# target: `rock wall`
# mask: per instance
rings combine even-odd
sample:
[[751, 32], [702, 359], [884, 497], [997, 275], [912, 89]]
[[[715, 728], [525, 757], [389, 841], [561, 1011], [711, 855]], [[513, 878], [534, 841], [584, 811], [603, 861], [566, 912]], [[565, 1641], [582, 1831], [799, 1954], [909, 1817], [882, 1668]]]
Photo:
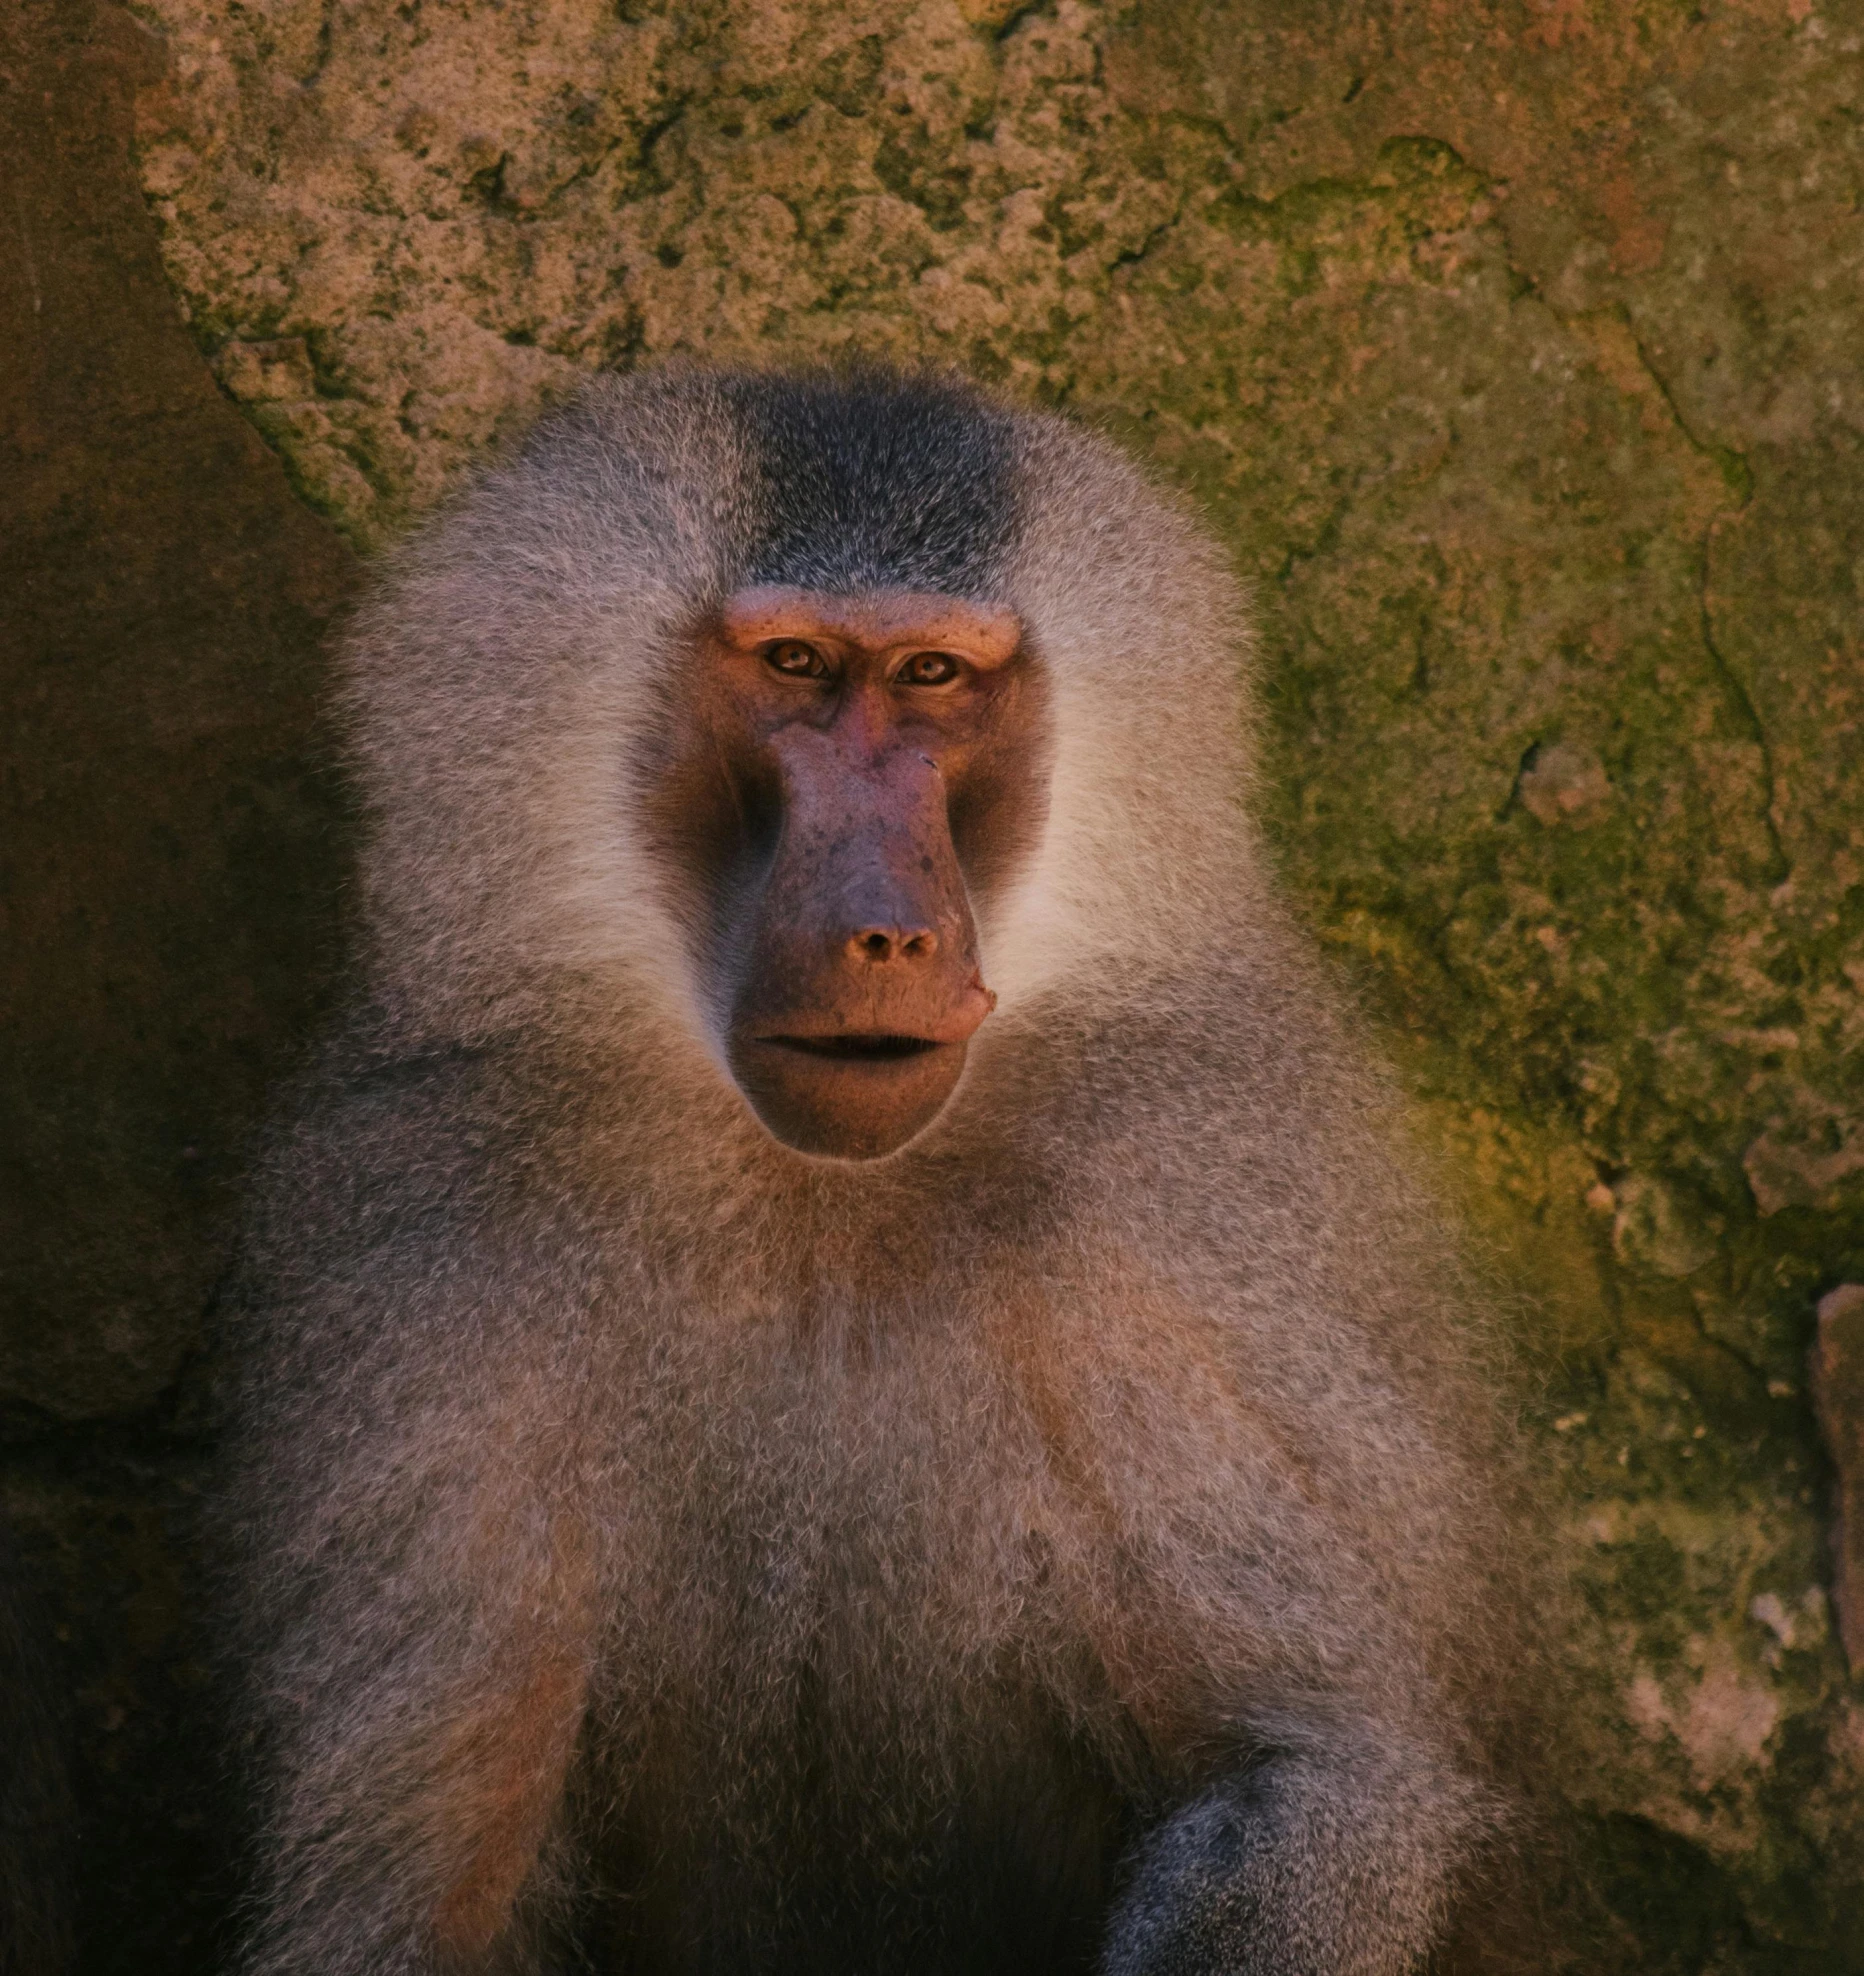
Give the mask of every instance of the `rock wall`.
[[207, 1327], [247, 1138], [270, 1084], [313, 1019], [334, 948], [332, 904], [344, 870], [342, 801], [319, 730], [322, 626], [353, 587], [355, 558], [332, 530], [295, 500], [275, 457], [221, 394], [178, 316], [129, 156], [132, 94], [164, 73], [163, 43], [116, 6], [25, 0], [0, 14], [0, 842], [0, 1495], [33, 1569], [75, 1755], [82, 1817], [76, 1873], [86, 1968], [195, 1975], [212, 1967], [220, 1828], [209, 1741], [210, 1699], [193, 1521], [206, 1447]]
[[[314, 731], [320, 623], [351, 589], [353, 566], [590, 369], [681, 354], [797, 358], [854, 350], [949, 363], [1102, 422], [1204, 502], [1255, 588], [1266, 666], [1268, 816], [1290, 885], [1389, 1036], [1419, 1116], [1547, 1375], [1533, 1435], [1584, 1601], [1580, 1794], [1609, 1919], [1600, 1968], [1659, 1972], [1864, 1971], [1864, 1702], [1834, 1623], [1833, 1510], [1864, 1498], [1852, 1283], [1864, 1269], [1864, 0], [1139, 1], [145, 0], [135, 11], [37, 0], [8, 79], [22, 190], [9, 293], [38, 368], [21, 398], [23, 619], [22, 835], [3, 881], [28, 1046], [7, 1086], [25, 1213], [0, 1349], [10, 1499], [61, 1586], [90, 1787], [128, 1906], [93, 1954], [197, 1960], [195, 1909], [136, 1869], [138, 1808], [180, 1802], [161, 1750], [197, 1661], [182, 1624], [211, 1284], [258, 1094], [315, 1014], [347, 831]], [[1822, 1297], [1829, 1331], [1821, 1443], [1806, 1359]]]

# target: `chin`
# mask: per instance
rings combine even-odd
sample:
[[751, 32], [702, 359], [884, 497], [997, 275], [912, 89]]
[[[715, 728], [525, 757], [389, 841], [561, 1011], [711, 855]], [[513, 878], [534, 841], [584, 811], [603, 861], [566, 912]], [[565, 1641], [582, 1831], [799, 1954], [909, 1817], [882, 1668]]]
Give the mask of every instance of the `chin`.
[[896, 1153], [924, 1131], [944, 1112], [963, 1071], [967, 1045], [902, 1036], [816, 1038], [758, 1037], [734, 1041], [729, 1054], [734, 1078], [755, 1115], [777, 1141], [805, 1155], [848, 1162], [868, 1162]]

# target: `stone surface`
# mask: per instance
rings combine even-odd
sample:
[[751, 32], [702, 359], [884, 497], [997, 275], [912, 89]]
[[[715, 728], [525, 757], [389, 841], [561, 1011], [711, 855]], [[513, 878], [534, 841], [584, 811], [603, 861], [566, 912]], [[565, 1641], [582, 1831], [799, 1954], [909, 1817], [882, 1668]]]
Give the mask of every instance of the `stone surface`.
[[[1864, 0], [1314, 0], [1046, 0], [619, 0], [146, 0], [135, 16], [66, 8], [63, 56], [105, 76], [96, 100], [53, 91], [66, 151], [23, 140], [37, 258], [9, 261], [22, 311], [55, 275], [70, 315], [17, 317], [52, 392], [27, 547], [49, 588], [22, 787], [39, 834], [5, 880], [41, 932], [8, 948], [36, 1040], [18, 1079], [45, 1263], [0, 1350], [0, 1376], [59, 1447], [156, 1446], [182, 1478], [188, 1379], [239, 1122], [313, 1002], [316, 908], [342, 866], [310, 774], [315, 622], [349, 581], [322, 515], [363, 548], [387, 541], [589, 368], [679, 354], [794, 358], [851, 349], [951, 362], [1104, 422], [1204, 502], [1257, 591], [1269, 731], [1262, 801], [1291, 885], [1390, 1038], [1427, 1135], [1547, 1378], [1533, 1419], [1587, 1615], [1578, 1651], [1583, 1770], [1614, 1970], [1857, 1972], [1864, 1958], [1864, 1707], [1829, 1619], [1831, 1481], [1805, 1385], [1816, 1300], [1864, 1271], [1864, 133]], [[134, 85], [137, 169], [185, 341], [128, 208], [117, 120]], [[54, 184], [110, 211], [108, 239], [54, 214]], [[43, 83], [14, 68], [8, 101], [37, 117]]]
[[1835, 1473], [1835, 1511], [1833, 1521], [1834, 1591], [1839, 1630], [1854, 1673], [1864, 1673], [1864, 1284], [1842, 1284], [1819, 1301], [1817, 1330], [1811, 1358], [1813, 1398]]
[[261, 1095], [302, 1038], [325, 978], [344, 841], [320, 728], [323, 628], [350, 587], [353, 558], [334, 533], [293, 499], [281, 467], [215, 386], [168, 290], [129, 156], [132, 93], [163, 73], [163, 44], [117, 8], [32, 3], [0, 12], [0, 673], [5, 751], [0, 848], [0, 984], [8, 1046], [0, 1056], [0, 1501], [44, 1587], [80, 1777], [80, 1916], [89, 1967], [199, 1970], [211, 1964], [201, 1869], [212, 1848], [205, 1728], [189, 1712], [203, 1685], [191, 1525], [203, 1450], [199, 1422], [207, 1312]]

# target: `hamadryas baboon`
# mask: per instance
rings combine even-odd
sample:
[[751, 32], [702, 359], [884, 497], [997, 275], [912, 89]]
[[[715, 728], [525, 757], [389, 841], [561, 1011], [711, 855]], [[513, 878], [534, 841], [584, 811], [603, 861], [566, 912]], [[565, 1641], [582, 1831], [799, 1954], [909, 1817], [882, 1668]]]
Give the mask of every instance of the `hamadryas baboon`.
[[1494, 1773], [1510, 1543], [1488, 1479], [1496, 1430], [1448, 1266], [1351, 1038], [1275, 897], [1247, 813], [1246, 628], [1216, 550], [1114, 450], [1075, 426], [940, 379], [692, 372], [600, 381], [395, 557], [350, 638], [348, 704], [369, 825], [357, 995], [271, 1151], [242, 1293], [253, 1349], [231, 1497], [261, 1808], [254, 1976], [527, 1967], [578, 1957], [615, 1972], [1105, 1970], [1112, 1976], [1403, 1976], [1428, 1957], [1511, 1809]]

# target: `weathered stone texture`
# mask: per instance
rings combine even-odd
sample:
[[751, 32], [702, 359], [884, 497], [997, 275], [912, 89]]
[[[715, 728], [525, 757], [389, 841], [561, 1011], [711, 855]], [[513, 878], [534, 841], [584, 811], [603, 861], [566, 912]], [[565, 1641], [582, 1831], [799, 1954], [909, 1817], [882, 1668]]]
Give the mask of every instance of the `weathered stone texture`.
[[1854, 1672], [1864, 1672], [1864, 1284], [1842, 1284], [1819, 1301], [1817, 1333], [1812, 1354], [1813, 1398], [1835, 1472], [1833, 1532], [1834, 1594], [1840, 1633]]
[[[851, 349], [949, 362], [1104, 421], [1205, 502], [1257, 589], [1269, 724], [1264, 801], [1291, 883], [1390, 1034], [1447, 1177], [1538, 1315], [1521, 1320], [1554, 1367], [1535, 1433], [1564, 1492], [1567, 1553], [1584, 1596], [1585, 1777], [1615, 1934], [1601, 1966], [1685, 1972], [1864, 1969], [1864, 1708], [1829, 1620], [1831, 1478], [1806, 1390], [1815, 1301], [1864, 1262], [1864, 0], [1312, 0], [1044, 0], [531, 0], [149, 0], [137, 12], [137, 161], [170, 287], [193, 325], [192, 391], [210, 374], [271, 444], [302, 497], [365, 548], [386, 541], [588, 369], [679, 354], [794, 358]], [[271, 1038], [301, 1021], [296, 981], [222, 952], [292, 953], [291, 811], [239, 792], [296, 786], [312, 672], [240, 665], [241, 610], [318, 613], [341, 559], [270, 491], [188, 527], [204, 586], [226, 535], [248, 586], [74, 629], [44, 758], [102, 778], [126, 727], [154, 823], [120, 881], [68, 847], [132, 834], [102, 810], [47, 811], [45, 842], [142, 1000], [106, 1002], [75, 933], [29, 965], [45, 1053], [21, 1088], [60, 1117], [34, 1218], [93, 1262], [47, 1265], [44, 1312], [5, 1348], [11, 1387], [59, 1418], [143, 1418], [169, 1404], [206, 1275], [188, 1177], [137, 1146], [233, 1143], [186, 1122], [196, 1101], [240, 1117]], [[145, 623], [186, 660], [140, 718], [108, 681], [137, 677]], [[168, 904], [153, 875], [166, 855], [213, 911]], [[101, 454], [72, 451], [73, 500], [98, 500]], [[146, 311], [128, 347], [183, 363]], [[258, 465], [226, 453], [226, 486], [273, 489]]]
[[0, 1505], [43, 1584], [56, 1629], [45, 1656], [59, 1674], [79, 1763], [79, 1923], [92, 1967], [193, 1970], [210, 1965], [195, 1888], [211, 1831], [197, 1788], [213, 1778], [204, 1726], [188, 1718], [203, 1678], [188, 1620], [199, 1604], [191, 1531], [200, 1469], [204, 1323], [262, 1094], [298, 1045], [328, 971], [333, 895], [342, 870], [339, 797], [318, 734], [322, 629], [353, 583], [354, 556], [293, 497], [275, 458], [221, 394], [179, 319], [128, 157], [131, 97], [163, 72], [163, 44], [116, 7], [31, 2], [0, 14], [0, 733], [0, 996], [8, 1047], [0, 1055]]

